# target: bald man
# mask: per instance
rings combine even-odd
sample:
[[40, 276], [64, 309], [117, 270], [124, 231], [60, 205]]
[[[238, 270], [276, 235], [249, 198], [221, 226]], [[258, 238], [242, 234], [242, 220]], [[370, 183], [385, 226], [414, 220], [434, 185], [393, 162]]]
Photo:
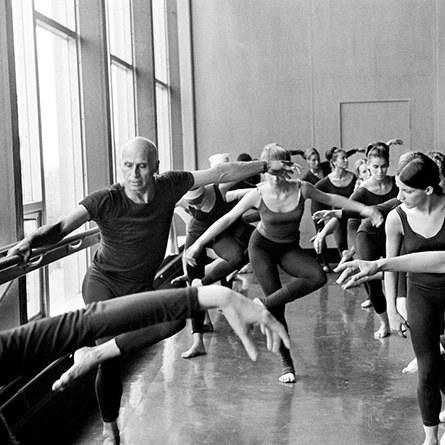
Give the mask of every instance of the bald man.
[[[286, 176], [291, 168], [280, 161], [261, 161], [225, 163], [206, 170], [189, 172], [181, 171], [171, 171], [158, 175], [158, 152], [154, 143], [144, 137], [135, 137], [122, 147], [120, 155], [120, 165], [123, 181], [92, 193], [83, 199], [74, 211], [54, 224], [43, 226], [25, 238], [8, 252], [8, 256], [19, 255], [23, 257], [23, 265], [28, 262], [33, 248], [55, 244], [88, 221], [94, 221], [98, 226], [101, 236], [99, 247], [85, 276], [82, 289], [83, 298], [86, 304], [141, 292], [152, 290], [155, 275], [164, 257], [175, 205], [187, 191], [209, 184], [239, 181], [264, 172]], [[112, 338], [103, 339], [97, 342], [103, 345], [102, 352], [106, 357], [118, 357], [102, 362], [95, 357], [84, 357], [89, 366], [100, 363], [96, 380], [96, 393], [104, 426], [104, 444], [111, 445], [120, 443], [117, 423], [122, 395], [122, 385], [120, 373], [122, 357], [130, 353], [158, 342], [180, 331], [185, 325], [185, 320], [179, 320], [160, 324]]]

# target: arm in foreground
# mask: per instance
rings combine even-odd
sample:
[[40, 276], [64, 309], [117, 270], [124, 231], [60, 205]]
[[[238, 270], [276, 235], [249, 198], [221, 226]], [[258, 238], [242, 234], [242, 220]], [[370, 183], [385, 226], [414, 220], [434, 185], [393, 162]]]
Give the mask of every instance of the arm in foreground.
[[278, 353], [281, 340], [287, 348], [290, 348], [290, 341], [287, 333], [282, 324], [277, 321], [264, 306], [259, 305], [250, 300], [238, 293], [225, 288], [223, 292], [219, 291], [220, 286], [204, 286], [198, 288], [198, 299], [202, 310], [218, 307], [222, 310], [228, 322], [236, 334], [241, 340], [250, 358], [255, 361], [258, 355], [256, 347], [251, 335], [253, 325], [261, 325], [262, 331], [266, 336], [267, 349], [274, 353]]
[[[95, 323], [87, 323], [86, 326], [94, 326], [94, 332], [88, 332], [87, 338], [74, 335], [70, 348], [74, 351], [74, 365], [53, 384], [53, 390], [60, 392], [104, 361], [122, 355], [115, 338], [97, 346], [87, 347], [92, 338], [102, 338], [105, 334], [114, 335], [168, 321], [193, 317], [196, 311], [220, 307], [235, 333], [241, 340], [250, 358], [256, 360], [258, 353], [251, 335], [252, 327], [259, 324], [266, 337], [267, 349], [277, 354], [282, 340], [286, 347], [290, 348], [290, 341], [284, 327], [263, 307], [259, 306], [240, 294], [222, 286], [204, 286], [196, 288], [196, 297], [190, 296], [191, 288], [147, 292], [109, 300], [100, 304], [102, 313]], [[60, 320], [52, 324], [47, 318], [45, 335], [51, 335], [48, 323], [52, 328], [55, 339], [51, 344], [67, 345], [61, 333]], [[63, 355], [60, 349], [52, 352], [53, 359]], [[72, 323], [66, 320], [66, 329], [72, 330]], [[78, 312], [77, 317], [86, 317], [82, 312]], [[36, 355], [39, 352], [32, 348], [32, 354]], [[122, 313], [126, 313], [126, 317], [122, 317]], [[9, 363], [2, 363], [5, 367]]]
[[384, 258], [373, 261], [355, 260], [344, 263], [337, 267], [333, 272], [343, 272], [337, 280], [337, 283], [342, 285], [345, 289], [351, 287], [360, 285], [378, 273], [391, 271], [396, 272], [435, 273], [445, 273], [445, 251], [433, 251], [429, 252], [417, 252], [389, 258]]

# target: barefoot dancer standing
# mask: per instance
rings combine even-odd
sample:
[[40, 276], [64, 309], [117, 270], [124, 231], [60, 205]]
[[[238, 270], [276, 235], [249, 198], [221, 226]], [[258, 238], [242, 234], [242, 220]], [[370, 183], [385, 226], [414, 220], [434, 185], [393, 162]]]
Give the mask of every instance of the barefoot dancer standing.
[[[321, 193], [311, 184], [300, 180], [276, 179], [266, 173], [266, 181], [245, 196], [232, 211], [213, 224], [186, 252], [186, 261], [194, 265], [201, 251], [218, 235], [249, 209], [258, 209], [261, 219], [249, 241], [249, 256], [254, 274], [266, 296], [260, 300], [287, 329], [285, 314], [285, 305], [318, 289], [326, 283], [326, 275], [317, 261], [311, 254], [300, 247], [299, 240], [299, 227], [304, 209], [304, 200], [309, 199], [318, 200], [328, 205], [347, 208], [357, 212], [366, 217], [373, 217], [377, 224], [383, 222], [380, 213], [360, 203], [352, 201], [340, 196]], [[282, 373], [279, 379], [282, 383], [295, 383], [295, 370], [289, 350], [281, 347]], [[261, 159], [266, 161], [277, 160], [290, 161], [290, 153], [275, 143], [266, 146], [262, 151]], [[279, 274], [279, 267], [295, 279], [288, 284], [282, 285]]]
[[[398, 198], [403, 203], [389, 213], [386, 224], [387, 244], [386, 250], [387, 258], [371, 262], [353, 262], [343, 264], [337, 271], [348, 269], [339, 279], [341, 284], [346, 280], [352, 268], [352, 274], [359, 268], [356, 283], [362, 282], [363, 277], [385, 270], [385, 287], [389, 319], [392, 331], [404, 337], [408, 325], [407, 321], [398, 311], [396, 306], [397, 288], [397, 271], [407, 271], [407, 295], [408, 317], [411, 339], [418, 364], [418, 381], [417, 394], [425, 432], [425, 440], [423, 445], [437, 445], [441, 405], [441, 387], [444, 370], [444, 365], [440, 351], [439, 337], [443, 332], [443, 315], [445, 308], [445, 274], [443, 268], [443, 252], [445, 248], [445, 196], [440, 186], [439, 172], [436, 163], [421, 152], [409, 154], [399, 165], [396, 174], [396, 182], [399, 188]], [[403, 247], [406, 254], [396, 258]], [[349, 287], [352, 283], [350, 279], [345, 286]], [[440, 443], [445, 443], [444, 436]]]

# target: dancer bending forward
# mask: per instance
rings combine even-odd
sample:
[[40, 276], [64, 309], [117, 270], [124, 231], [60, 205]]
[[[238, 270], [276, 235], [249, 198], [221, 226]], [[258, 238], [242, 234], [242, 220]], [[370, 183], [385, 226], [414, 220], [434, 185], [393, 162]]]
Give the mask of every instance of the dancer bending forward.
[[[313, 185], [305, 181], [286, 179], [277, 179], [266, 173], [266, 181], [245, 196], [231, 211], [216, 222], [186, 251], [186, 261], [193, 265], [203, 249], [218, 235], [248, 210], [257, 208], [261, 219], [250, 239], [249, 246], [249, 256], [253, 271], [265, 295], [260, 301], [288, 330], [285, 318], [285, 304], [302, 297], [322, 287], [326, 282], [326, 275], [317, 261], [310, 253], [303, 250], [299, 244], [299, 227], [304, 209], [304, 200], [314, 199], [331, 206], [342, 207], [359, 212], [362, 216], [374, 218], [375, 224], [379, 224], [383, 221], [379, 212], [360, 203], [351, 201], [341, 196], [326, 194], [315, 189]], [[281, 383], [295, 383], [295, 370], [289, 349], [281, 347], [282, 373], [279, 379]], [[261, 160], [290, 160], [290, 152], [274, 143], [266, 146], [261, 153]], [[283, 286], [280, 280], [279, 267], [296, 279]]]

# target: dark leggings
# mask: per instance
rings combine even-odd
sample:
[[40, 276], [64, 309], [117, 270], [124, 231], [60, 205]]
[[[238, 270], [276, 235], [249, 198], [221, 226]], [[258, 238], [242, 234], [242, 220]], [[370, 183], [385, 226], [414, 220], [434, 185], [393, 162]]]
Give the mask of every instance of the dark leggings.
[[[205, 274], [205, 266], [207, 262], [205, 250], [197, 259], [197, 265], [193, 266], [187, 265], [187, 273], [189, 284], [191, 284], [195, 278], [202, 279], [202, 285], [210, 285], [224, 278], [234, 271], [239, 269], [247, 263], [246, 245], [236, 239], [228, 234], [224, 233], [212, 243], [211, 247], [214, 251], [223, 261], [217, 262], [215, 267]], [[192, 333], [203, 333], [204, 329], [205, 312], [201, 311], [198, 316], [192, 319]], [[188, 234], [186, 238], [185, 247], [186, 249], [192, 245], [197, 239], [199, 235]]]
[[340, 257], [341, 257], [343, 251], [348, 249], [348, 235], [347, 224], [348, 220], [345, 218], [341, 218], [337, 221], [339, 221], [339, 226], [333, 233], [334, 237]]
[[[103, 362], [99, 367], [96, 378], [96, 394], [102, 418], [105, 422], [110, 422], [116, 420], [119, 414], [122, 392], [121, 370], [123, 357], [133, 352], [152, 345], [173, 335], [182, 330], [185, 326], [185, 320], [181, 320], [162, 323], [155, 326], [152, 326], [129, 333], [121, 334], [116, 337], [116, 343], [122, 353], [122, 358], [117, 358]], [[122, 286], [117, 290], [112, 280], [105, 276], [92, 266], [88, 270], [83, 283], [82, 291], [85, 304], [89, 304], [93, 302], [109, 300], [126, 294], [122, 290]], [[99, 344], [104, 343], [113, 337], [104, 337], [96, 341]], [[120, 295], [116, 292], [122, 292]]]
[[[290, 243], [276, 243], [262, 236], [256, 229], [251, 237], [249, 244], [249, 256], [253, 271], [265, 295], [261, 300], [267, 308], [284, 326], [288, 330], [285, 314], [285, 304], [300, 298], [322, 287], [327, 281], [326, 275], [317, 261], [313, 256], [301, 248], [298, 241]], [[297, 279], [283, 286], [279, 274], [279, 267], [287, 273]], [[289, 350], [282, 345], [280, 349], [280, 354], [289, 354]]]
[[439, 415], [441, 408], [441, 389], [444, 393], [444, 383], [443, 379], [445, 368], [440, 352], [439, 341], [440, 336], [443, 332], [443, 323], [444, 299], [445, 287], [437, 288], [420, 286], [408, 279], [408, 295], [407, 303], [412, 345], [418, 362], [418, 378], [417, 395], [424, 426], [434, 426], [439, 424]]
[[[386, 236], [379, 234], [370, 234], [364, 231], [358, 231], [356, 238], [356, 248], [359, 259], [364, 260], [376, 260], [385, 256], [385, 248]], [[383, 291], [381, 278], [376, 280], [371, 280], [367, 282], [365, 287], [368, 293], [369, 298], [377, 314], [381, 314], [386, 312], [386, 299]]]

